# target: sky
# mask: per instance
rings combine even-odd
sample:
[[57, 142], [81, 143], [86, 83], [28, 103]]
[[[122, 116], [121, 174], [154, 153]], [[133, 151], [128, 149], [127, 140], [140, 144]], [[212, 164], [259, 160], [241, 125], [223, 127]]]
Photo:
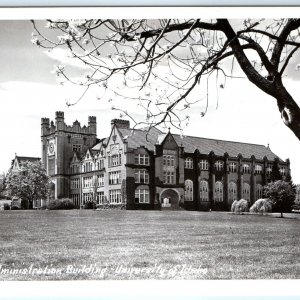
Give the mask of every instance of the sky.
[[[41, 157], [40, 130], [41, 117], [47, 117], [54, 121], [56, 111], [64, 111], [66, 124], [70, 125], [77, 119], [83, 125], [87, 125], [88, 116], [92, 115], [97, 117], [97, 123], [98, 137], [106, 137], [109, 133], [111, 119], [119, 117], [119, 112], [111, 110], [111, 103], [95, 99], [97, 95], [101, 97], [101, 91], [93, 91], [89, 94], [75, 106], [67, 107], [65, 101], [76, 97], [79, 93], [78, 89], [70, 86], [64, 87], [59, 85], [53, 73], [54, 65], [62, 62], [67, 63], [64, 51], [46, 52], [31, 43], [32, 24], [28, 21], [13, 21], [1, 20], [0, 25], [0, 139], [1, 143], [0, 172], [7, 171], [15, 155]], [[200, 116], [204, 104], [200, 103], [194, 106], [190, 113], [191, 119], [189, 125], [184, 131], [184, 135], [194, 135], [202, 137], [267, 145], [269, 144], [271, 150], [283, 160], [289, 158], [291, 162], [292, 177], [295, 183], [300, 183], [300, 142], [294, 135], [282, 122], [275, 100], [265, 94], [246, 79], [227, 79], [226, 87], [218, 92], [218, 100], [213, 85], [210, 89], [210, 99], [208, 112], [204, 118]], [[300, 105], [300, 91], [299, 84], [300, 76], [295, 67], [299, 56], [295, 56], [284, 79], [286, 87]], [[138, 118], [142, 118], [142, 113], [139, 108], [129, 103], [119, 100]], [[78, 74], [83, 73], [82, 68], [77, 66]]]

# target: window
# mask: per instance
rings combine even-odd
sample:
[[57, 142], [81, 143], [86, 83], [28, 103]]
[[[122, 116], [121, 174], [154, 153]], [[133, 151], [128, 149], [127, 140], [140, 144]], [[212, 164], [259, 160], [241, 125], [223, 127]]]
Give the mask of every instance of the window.
[[260, 165], [255, 165], [255, 173], [258, 174], [262, 174], [262, 166]]
[[121, 165], [121, 154], [115, 154], [113, 155], [108, 157], [108, 161], [109, 167], [112, 167]]
[[109, 175], [109, 184], [111, 185], [120, 184], [121, 182], [121, 177], [120, 179], [121, 172], [119, 171], [113, 171], [115, 172], [110, 172]]
[[237, 164], [235, 163], [230, 163], [229, 166], [229, 171], [233, 173], [237, 172]]
[[80, 172], [80, 168], [79, 165], [71, 165], [70, 169], [71, 167], [71, 174], [76, 174]]
[[102, 191], [98, 192], [97, 192], [96, 196], [97, 204], [104, 204], [104, 198], [105, 200], [104, 192]]
[[218, 181], [215, 184], [215, 202], [223, 202], [223, 186], [222, 182]]
[[80, 195], [78, 194], [71, 194], [71, 198], [73, 202], [73, 204], [76, 206], [74, 207], [79, 207], [80, 205]]
[[82, 148], [82, 145], [77, 144], [73, 144], [72, 147], [73, 152], [81, 152]]
[[117, 189], [119, 190], [110, 190], [109, 192], [109, 196], [110, 204], [120, 204], [122, 203], [121, 194], [121, 190]]
[[209, 165], [207, 160], [200, 160], [199, 164], [200, 168], [200, 170], [208, 170]]
[[167, 184], [175, 184], [175, 172], [173, 171], [164, 171], [164, 183]]
[[101, 160], [97, 161], [96, 166], [97, 170], [100, 170], [104, 168], [104, 160], [103, 159], [99, 159]]
[[71, 179], [71, 189], [78, 189], [80, 185], [80, 181], [79, 178], [74, 178], [76, 179]]
[[148, 184], [149, 182], [149, 174], [147, 170], [135, 170], [135, 182], [137, 183], [141, 183]]
[[135, 164], [138, 165], [149, 165], [149, 155], [145, 154], [136, 154], [135, 157]]
[[242, 190], [243, 195], [242, 198], [248, 201], [250, 201], [250, 185], [248, 183], [244, 183], [243, 186], [243, 192]]
[[138, 202], [141, 203], [150, 203], [149, 200], [149, 190], [145, 189], [136, 189], [135, 192], [135, 199], [138, 199]]
[[185, 183], [185, 201], [193, 201], [193, 182], [190, 180], [186, 180]]
[[281, 176], [285, 176], [286, 174], [286, 169], [284, 167], [280, 167], [279, 171], [281, 175]]
[[173, 155], [163, 155], [163, 165], [166, 166], [174, 166], [175, 158], [175, 156]]
[[92, 187], [93, 185], [93, 183], [92, 176], [88, 176], [90, 177], [84, 177], [83, 180], [83, 187], [85, 188]]
[[272, 172], [272, 165], [269, 164], [266, 169], [267, 176], [268, 174], [269, 176]]
[[237, 200], [237, 186], [235, 182], [230, 182], [229, 185], [229, 204], [230, 204], [236, 200]]
[[86, 162], [84, 165], [84, 172], [89, 172], [93, 170], [92, 163], [90, 162]]
[[84, 193], [83, 196], [83, 204], [87, 203], [88, 202], [92, 202], [93, 200], [93, 193]]
[[101, 175], [97, 175], [97, 185], [100, 186], [104, 186], [104, 174], [99, 174]]
[[243, 173], [250, 173], [250, 168], [249, 164], [243, 164]]
[[208, 182], [203, 180], [204, 181], [200, 181], [200, 200], [201, 202], [205, 202], [209, 201], [208, 192], [209, 191], [208, 186]]
[[186, 158], [185, 161], [185, 166], [183, 166], [187, 169], [193, 169], [193, 159], [191, 158]]
[[256, 186], [256, 200], [261, 199], [263, 196], [263, 189], [262, 185], [258, 184]]
[[216, 161], [215, 164], [216, 171], [222, 171], [223, 169], [223, 162], [221, 161]]

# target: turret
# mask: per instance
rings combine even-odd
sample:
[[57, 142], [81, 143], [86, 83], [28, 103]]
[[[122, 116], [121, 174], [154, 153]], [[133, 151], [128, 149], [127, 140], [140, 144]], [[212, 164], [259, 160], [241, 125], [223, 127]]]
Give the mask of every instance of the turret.
[[55, 114], [56, 125], [56, 129], [59, 130], [63, 130], [64, 128], [64, 112], [60, 111], [57, 111]]
[[88, 119], [88, 127], [89, 133], [94, 134], [98, 133], [97, 132], [97, 126], [96, 117], [94, 116], [89, 116]]
[[43, 136], [47, 134], [49, 130], [50, 121], [49, 118], [41, 118], [41, 135]]

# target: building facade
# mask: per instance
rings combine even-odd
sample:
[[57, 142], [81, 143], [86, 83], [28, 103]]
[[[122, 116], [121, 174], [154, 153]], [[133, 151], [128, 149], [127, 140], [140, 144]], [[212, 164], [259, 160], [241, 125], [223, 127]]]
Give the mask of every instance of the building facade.
[[81, 127], [80, 123], [76, 120], [71, 127], [64, 123], [64, 112], [56, 112], [55, 123], [47, 118], [42, 118], [41, 130], [42, 156], [42, 162], [53, 183], [54, 198], [60, 198], [67, 197], [72, 199], [77, 208], [81, 207], [87, 202], [96, 202], [99, 206], [122, 207], [128, 209], [177, 209], [181, 208], [191, 210], [229, 210], [233, 201], [243, 198], [251, 204], [263, 196], [263, 187], [269, 180], [274, 166], [278, 167], [283, 178], [291, 173], [289, 160], [283, 161], [279, 158], [267, 147], [260, 145], [217, 140], [188, 136], [181, 136], [170, 132], [164, 133], [155, 128], [147, 129], [131, 129], [129, 121], [115, 119], [111, 121], [111, 132], [107, 137], [97, 138], [96, 125], [96, 117], [88, 117], [88, 126]]

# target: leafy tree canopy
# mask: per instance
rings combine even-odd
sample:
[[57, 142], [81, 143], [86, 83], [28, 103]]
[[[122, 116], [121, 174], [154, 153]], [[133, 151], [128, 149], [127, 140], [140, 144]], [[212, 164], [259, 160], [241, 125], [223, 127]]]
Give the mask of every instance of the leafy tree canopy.
[[283, 212], [290, 212], [293, 204], [294, 204], [295, 196], [296, 195], [295, 190], [291, 183], [281, 180], [277, 180], [277, 181], [269, 183], [265, 186], [264, 191], [266, 197], [272, 201], [273, 211], [278, 211], [281, 213], [281, 217], [283, 217]]
[[7, 178], [7, 189], [10, 196], [15, 196], [25, 201], [29, 204], [29, 207], [31, 207], [34, 200], [45, 199], [48, 195], [49, 182], [49, 178], [46, 174], [46, 172], [41, 163], [42, 162], [32, 162], [26, 161], [21, 164], [20, 169], [16, 170], [11, 169], [8, 173]]

